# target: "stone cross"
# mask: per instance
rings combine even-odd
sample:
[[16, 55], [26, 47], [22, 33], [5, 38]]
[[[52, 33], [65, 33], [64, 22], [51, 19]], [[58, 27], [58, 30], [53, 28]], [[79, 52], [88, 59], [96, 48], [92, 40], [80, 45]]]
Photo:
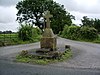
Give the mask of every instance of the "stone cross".
[[50, 14], [50, 10], [49, 12], [48, 10], [44, 12], [44, 17], [46, 20], [46, 28], [50, 28], [50, 19], [48, 18], [54, 17]]

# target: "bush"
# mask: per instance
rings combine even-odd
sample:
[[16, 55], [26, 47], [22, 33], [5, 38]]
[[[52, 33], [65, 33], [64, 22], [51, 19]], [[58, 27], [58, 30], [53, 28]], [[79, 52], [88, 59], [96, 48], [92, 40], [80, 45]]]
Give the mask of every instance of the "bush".
[[98, 38], [98, 34], [96, 29], [92, 27], [81, 27], [80, 32], [80, 39], [92, 41]]
[[19, 27], [18, 35], [19, 39], [24, 40], [22, 41], [26, 41], [33, 40], [34, 37], [36, 37], [41, 34], [41, 30], [37, 28], [33, 28], [33, 26], [31, 25], [26, 25], [28, 24], [24, 25], [21, 25], [20, 29]]
[[65, 26], [63, 32], [62, 30], [62, 35], [65, 39], [66, 38], [74, 40], [79, 40], [92, 41], [98, 38], [98, 34], [96, 29], [92, 27], [86, 27], [72, 26]]
[[75, 40], [78, 39], [80, 28], [81, 27], [75, 26], [65, 26], [63, 32], [62, 31], [62, 36], [64, 36], [66, 38]]
[[19, 39], [23, 40], [24, 41], [31, 40], [33, 32], [33, 26], [31, 25], [21, 25], [20, 29], [19, 27], [18, 35]]

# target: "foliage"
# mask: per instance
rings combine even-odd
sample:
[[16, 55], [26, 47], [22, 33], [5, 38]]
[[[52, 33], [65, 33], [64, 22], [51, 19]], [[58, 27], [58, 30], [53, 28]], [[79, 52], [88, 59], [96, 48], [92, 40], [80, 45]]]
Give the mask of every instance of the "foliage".
[[20, 29], [19, 27], [18, 35], [19, 39], [24, 40], [22, 41], [34, 40], [33, 37], [36, 37], [41, 34], [41, 31], [37, 28], [33, 28], [33, 26], [31, 25], [25, 24], [27, 25], [21, 25]]
[[96, 19], [95, 17], [95, 19], [89, 18], [86, 16], [84, 16], [82, 20], [81, 20], [83, 24], [82, 26], [94, 27], [94, 28], [98, 30], [98, 33], [100, 33], [100, 19]]
[[66, 50], [63, 54], [61, 58], [56, 59], [52, 59], [42, 58], [34, 57], [31, 55], [30, 55], [26, 57], [26, 54], [24, 57], [20, 55], [17, 55], [16, 57], [16, 61], [19, 62], [29, 63], [36, 64], [44, 65], [52, 63], [59, 62], [66, 60], [71, 57], [72, 57], [72, 52], [69, 48], [69, 50]]
[[94, 28], [98, 30], [98, 33], [100, 33], [100, 19], [95, 19], [94, 24]]
[[65, 26], [63, 32], [62, 31], [62, 36], [64, 36], [66, 38], [75, 40], [78, 39], [79, 35], [80, 27], [76, 26]]
[[82, 26], [84, 26], [93, 27], [94, 25], [94, 20], [89, 18], [86, 16], [84, 16], [82, 20], [81, 18], [81, 20], [83, 24]]
[[62, 31], [65, 24], [70, 25], [71, 25], [72, 21], [70, 20], [75, 18], [74, 17], [73, 15], [70, 15], [70, 13], [66, 12], [64, 6], [60, 4], [55, 2], [56, 1], [50, 0], [25, 0], [18, 2], [18, 4], [16, 6], [16, 7], [18, 11], [17, 15], [17, 19], [19, 23], [24, 23], [22, 22], [26, 23], [30, 24], [28, 23], [34, 24], [40, 28], [41, 29], [45, 28], [44, 27], [43, 25], [44, 25], [43, 21], [44, 21], [43, 17], [44, 11], [49, 10], [53, 16], [51, 23], [51, 26], [54, 32], [55, 33], [59, 33], [57, 32]]
[[98, 38], [97, 30], [95, 28], [91, 27], [81, 27], [80, 32], [80, 38], [86, 40], [88, 40], [92, 41]]
[[31, 36], [33, 36], [31, 40], [24, 41], [20, 39], [19, 40], [18, 33], [13, 33], [7, 34], [9, 33], [5, 34], [3, 33], [1, 34], [0, 35], [0, 46], [4, 46], [13, 45], [22, 44], [26, 44], [40, 41], [42, 31], [41, 33], [41, 30], [38, 28], [33, 28], [33, 35]]
[[74, 40], [81, 40], [92, 41], [98, 38], [98, 34], [96, 29], [92, 27], [87, 27], [83, 26], [85, 27], [72, 26], [65, 26], [63, 31], [62, 34], [63, 37]]
[[92, 42], [96, 43], [100, 43], [100, 35], [99, 33], [99, 38], [98, 38]]
[[33, 26], [31, 25], [26, 25], [28, 24], [24, 25], [21, 25], [20, 29], [19, 27], [18, 35], [19, 39], [20, 39], [24, 41], [31, 40], [31, 39], [33, 35], [32, 36], [33, 32]]

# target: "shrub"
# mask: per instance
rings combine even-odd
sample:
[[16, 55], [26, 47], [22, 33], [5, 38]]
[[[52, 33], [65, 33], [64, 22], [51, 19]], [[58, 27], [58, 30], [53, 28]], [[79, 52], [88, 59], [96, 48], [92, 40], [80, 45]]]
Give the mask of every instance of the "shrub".
[[94, 40], [98, 38], [98, 34], [96, 29], [92, 27], [81, 27], [80, 32], [80, 39], [93, 41]]
[[41, 35], [42, 31], [38, 28], [33, 28], [33, 37], [38, 37], [36, 36]]
[[75, 40], [78, 39], [80, 27], [76, 26], [65, 26], [63, 31], [62, 34], [65, 38], [71, 39]]
[[41, 30], [37, 28], [33, 28], [33, 26], [31, 25], [26, 25], [28, 24], [24, 25], [21, 25], [20, 29], [19, 27], [18, 35], [19, 39], [20, 39], [24, 41], [34, 40], [33, 39], [33, 37], [36, 37], [41, 34]]
[[33, 31], [33, 26], [31, 25], [26, 25], [28, 24], [24, 25], [21, 25], [20, 29], [19, 27], [18, 35], [19, 39], [23, 40], [24, 41], [31, 40]]
[[86, 27], [72, 26], [65, 26], [63, 32], [62, 30], [62, 35], [65, 39], [66, 38], [74, 40], [79, 40], [92, 41], [98, 38], [98, 34], [96, 29], [92, 27]]

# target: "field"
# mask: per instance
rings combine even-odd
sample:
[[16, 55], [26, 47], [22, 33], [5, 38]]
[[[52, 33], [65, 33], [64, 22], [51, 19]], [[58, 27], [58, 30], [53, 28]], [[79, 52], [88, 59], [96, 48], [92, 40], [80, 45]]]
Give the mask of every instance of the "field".
[[11, 41], [15, 39], [18, 39], [17, 33], [14, 33], [10, 34], [0, 34], [0, 41], [4, 42]]
[[6, 46], [10, 45], [23, 44], [31, 43], [39, 41], [41, 36], [39, 36], [32, 38], [35, 40], [31, 41], [23, 41], [19, 39], [18, 38], [18, 34], [17, 33], [14, 33], [10, 34], [0, 34], [0, 46]]

